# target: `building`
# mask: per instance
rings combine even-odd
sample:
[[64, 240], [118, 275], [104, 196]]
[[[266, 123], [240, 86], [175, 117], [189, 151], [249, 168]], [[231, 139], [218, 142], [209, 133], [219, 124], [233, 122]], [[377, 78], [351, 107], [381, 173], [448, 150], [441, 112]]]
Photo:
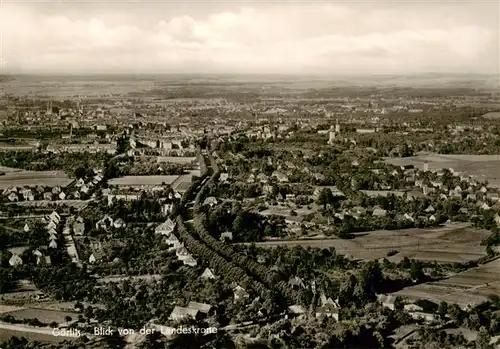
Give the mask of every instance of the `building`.
[[22, 258], [15, 254], [13, 254], [11, 258], [9, 260], [9, 265], [13, 267], [20, 266], [23, 264]]
[[380, 303], [382, 303], [383, 306], [388, 308], [392, 310], [394, 310], [395, 297], [391, 295], [379, 294], [381, 295], [377, 295], [377, 298]]
[[191, 317], [191, 318], [195, 319], [199, 317], [199, 311], [196, 309], [192, 309], [187, 307], [183, 307], [175, 306], [172, 312], [169, 317], [169, 320], [176, 321], [177, 321]]
[[202, 274], [201, 277], [203, 279], [215, 279], [216, 277], [212, 270], [208, 268], [206, 268]]

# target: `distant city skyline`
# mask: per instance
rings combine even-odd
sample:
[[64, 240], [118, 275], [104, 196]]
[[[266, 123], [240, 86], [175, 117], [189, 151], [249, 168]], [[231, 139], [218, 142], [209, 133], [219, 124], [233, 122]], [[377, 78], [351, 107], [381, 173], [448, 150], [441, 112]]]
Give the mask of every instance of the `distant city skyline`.
[[333, 2], [311, 1], [248, 2], [240, 1], [123, 1], [4, 1], [0, 13], [1, 44], [0, 69], [4, 73], [77, 74], [126, 73], [131, 74], [179, 73], [236, 74], [416, 74], [429, 72], [442, 73], [478, 73], [499, 74], [499, 6], [497, 1], [464, 1], [426, 2], [395, 1], [378, 3], [374, 1]]

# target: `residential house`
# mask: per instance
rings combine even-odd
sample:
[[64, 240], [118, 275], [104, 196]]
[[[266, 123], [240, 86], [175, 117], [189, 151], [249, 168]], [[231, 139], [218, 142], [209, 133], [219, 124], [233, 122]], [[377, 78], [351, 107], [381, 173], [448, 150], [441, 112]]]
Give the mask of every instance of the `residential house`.
[[196, 302], [190, 301], [187, 307], [187, 308], [197, 310], [199, 313], [207, 315], [209, 314], [212, 307], [210, 304]]
[[484, 203], [481, 203], [483, 204], [479, 207], [483, 210], [490, 210], [491, 208], [488, 204]]
[[44, 192], [43, 195], [43, 200], [47, 201], [51, 201], [53, 196], [54, 195], [50, 192]]
[[414, 218], [410, 215], [411, 214], [405, 213], [403, 217], [406, 221], [407, 220], [411, 222], [414, 222]]
[[195, 319], [199, 317], [199, 312], [197, 309], [193, 309], [186, 307], [175, 306], [172, 312], [169, 317], [169, 320], [176, 321], [182, 320], [187, 318], [191, 318]]
[[66, 198], [66, 194], [62, 191], [61, 191], [58, 196], [60, 200], [65, 200]]
[[302, 279], [296, 276], [290, 278], [288, 284], [293, 287], [296, 286], [301, 288], [305, 288], [306, 287]]
[[167, 215], [171, 213], [173, 208], [173, 204], [165, 204], [161, 207], [161, 211], [163, 215]]
[[55, 240], [51, 241], [49, 244], [49, 248], [53, 248], [53, 249], [57, 248], [57, 244]]
[[85, 230], [85, 226], [84, 222], [79, 222], [77, 221], [73, 223], [73, 231], [75, 235], [80, 235], [80, 236], [84, 234]]
[[57, 195], [59, 195], [61, 191], [61, 187], [60, 186], [56, 186], [52, 188], [52, 194]]
[[499, 197], [498, 193], [487, 193], [486, 196], [487, 199], [491, 201], [499, 201]]
[[289, 182], [289, 180], [287, 176], [284, 174], [276, 171], [272, 173], [272, 177], [276, 178], [279, 181], [277, 182], [285, 183]]
[[372, 215], [372, 216], [383, 217], [385, 217], [387, 215], [387, 211], [379, 207], [377, 207], [373, 210]]
[[259, 182], [262, 183], [267, 183], [269, 180], [268, 176], [263, 173], [259, 173], [256, 177]]
[[302, 315], [306, 313], [306, 309], [303, 307], [299, 305], [292, 305], [288, 307], [289, 312], [295, 315]]
[[56, 223], [60, 223], [59, 222], [61, 218], [59, 214], [55, 211], [54, 211], [49, 215], [51, 219], [52, 220]]
[[215, 279], [216, 277], [212, 270], [208, 268], [206, 268], [202, 274], [201, 277], [203, 279]]
[[98, 260], [95, 254], [93, 253], [92, 253], [89, 258], [89, 260], [88, 258], [90, 264], [96, 263], [97, 259]]
[[81, 186], [80, 191], [85, 194], [88, 194], [90, 190], [89, 186], [85, 184]]
[[381, 295], [377, 295], [377, 298], [380, 303], [382, 303], [383, 306], [388, 308], [392, 310], [394, 310], [394, 307], [395, 297], [391, 295], [379, 294]]
[[431, 205], [429, 205], [429, 208], [428, 206], [426, 210], [425, 208], [425, 212], [429, 213], [433, 213], [435, 212], [435, 208]]
[[315, 314], [317, 318], [322, 317], [331, 317], [335, 319], [337, 321], [339, 321], [339, 313], [340, 309], [338, 306], [332, 305], [325, 305], [327, 306], [317, 307], [316, 310]]
[[233, 288], [234, 300], [236, 301], [244, 299], [246, 299], [250, 296], [249, 295], [244, 288], [238, 285], [237, 285]]
[[226, 231], [228, 232], [223, 232], [220, 237], [220, 240], [223, 241], [229, 241], [227, 240], [232, 241], [233, 239], [233, 234], [234, 233]]
[[51, 220], [47, 223], [46, 227], [48, 230], [55, 229], [57, 228], [57, 224], [53, 221]]
[[124, 220], [120, 218], [116, 219], [113, 223], [113, 227], [117, 229], [121, 228], [126, 226], [126, 224]]
[[9, 265], [13, 267], [19, 266], [23, 264], [23, 259], [22, 261], [21, 257], [16, 254], [13, 254], [11, 258], [9, 260]]
[[11, 192], [8, 196], [8, 200], [12, 202], [18, 201], [19, 199], [18, 195], [14, 192]]
[[29, 232], [30, 230], [30, 228], [28, 224], [26, 223], [24, 226], [23, 230], [25, 231], [23, 232]]
[[229, 174], [227, 173], [221, 173], [219, 179], [222, 183], [223, 183], [227, 182], [229, 178]]
[[155, 232], [155, 233], [163, 235], [170, 235], [174, 230], [176, 226], [176, 223], [174, 222], [169, 218], [163, 223], [156, 227]]
[[197, 265], [197, 261], [190, 255], [181, 260], [185, 266], [186, 265], [193, 267]]
[[217, 200], [216, 198], [211, 196], [212, 197], [208, 197], [204, 200], [203, 205], [209, 205], [211, 207], [215, 206], [216, 204], [217, 206]]
[[192, 256], [191, 255], [187, 250], [185, 247], [180, 247], [182, 248], [178, 248], [176, 252], [176, 255], [179, 260], [183, 260], [188, 258]]
[[272, 194], [273, 190], [273, 186], [271, 185], [264, 185], [262, 191], [264, 192], [262, 193], [266, 195], [268, 194]]
[[248, 177], [246, 182], [250, 184], [255, 182], [255, 176], [252, 172]]
[[466, 198], [467, 200], [476, 201], [477, 199], [476, 194], [475, 194], [469, 193], [471, 194], [468, 194]]
[[113, 220], [109, 215], [105, 215], [103, 218], [96, 223], [96, 229], [107, 229], [107, 228], [112, 226], [114, 221]]

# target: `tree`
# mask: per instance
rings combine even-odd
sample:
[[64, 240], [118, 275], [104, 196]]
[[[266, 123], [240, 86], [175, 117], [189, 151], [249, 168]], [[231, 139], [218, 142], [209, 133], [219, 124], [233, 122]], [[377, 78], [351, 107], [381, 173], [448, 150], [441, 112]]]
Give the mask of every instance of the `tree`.
[[331, 203], [333, 200], [333, 196], [332, 191], [328, 188], [323, 188], [320, 192], [317, 201], [318, 205], [323, 205], [323, 208], [326, 210], [327, 205]]
[[491, 337], [488, 332], [486, 328], [482, 326], [479, 331], [476, 341], [476, 348], [479, 349], [489, 349], [493, 347], [488, 343], [490, 343]]
[[234, 220], [232, 226], [234, 234], [235, 233], [239, 233], [243, 231], [245, 227], [244, 226], [244, 221], [242, 216], [240, 215], [238, 215]]
[[410, 277], [414, 280], [421, 281], [425, 276], [424, 271], [423, 273], [423, 268], [422, 264], [418, 261], [414, 260], [411, 261], [410, 272]]
[[87, 169], [85, 167], [81, 166], [80, 166], [75, 169], [74, 174], [76, 178], [85, 178], [85, 177], [87, 174]]
[[445, 319], [446, 316], [448, 312], [448, 304], [444, 301], [443, 301], [439, 304], [438, 311], [439, 315], [441, 319]]

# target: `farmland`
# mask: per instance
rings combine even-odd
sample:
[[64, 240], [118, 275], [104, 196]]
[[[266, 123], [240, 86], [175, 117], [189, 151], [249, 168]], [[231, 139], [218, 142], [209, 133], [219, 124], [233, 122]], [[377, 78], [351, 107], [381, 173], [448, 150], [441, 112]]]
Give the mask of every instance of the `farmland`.
[[476, 305], [487, 300], [489, 295], [496, 295], [500, 294], [500, 280], [499, 276], [500, 264], [500, 258], [480, 266], [454, 275], [446, 279], [434, 282], [408, 287], [393, 294], [411, 299], [425, 299], [436, 302], [444, 301], [457, 304], [463, 308], [469, 304]]
[[435, 261], [439, 263], [448, 263], [473, 261], [485, 256], [485, 247], [480, 245], [481, 241], [489, 236], [489, 232], [473, 229], [464, 224], [450, 224], [439, 228], [394, 230], [390, 231], [377, 231], [355, 234], [355, 238], [350, 240], [334, 238], [330, 239], [290, 240], [268, 241], [255, 244], [262, 247], [295, 246], [322, 248], [334, 248], [339, 253], [351, 256], [355, 259], [373, 260], [386, 257], [388, 253], [395, 250], [397, 254], [388, 259], [398, 261], [405, 257], [427, 261]]
[[63, 205], [74, 208], [80, 211], [84, 209], [91, 200], [57, 200], [53, 201], [45, 200], [38, 200], [36, 201], [24, 201], [13, 203], [7, 203], [10, 204], [14, 204], [18, 206], [29, 207], [40, 207], [42, 208], [57, 205], [55, 206]]
[[195, 160], [196, 162], [196, 157], [192, 157], [170, 156], [160, 156], [162, 157], [158, 157], [158, 162], [162, 162], [180, 164], [189, 164], [194, 162]]
[[15, 310], [10, 312], [6, 312], [1, 315], [11, 315], [17, 320], [32, 319], [36, 318], [40, 321], [47, 324], [52, 322], [61, 323], [66, 321], [64, 317], [68, 316], [75, 320], [79, 315], [76, 313], [43, 309], [27, 308], [23, 308], [25, 309]]
[[500, 155], [454, 155], [432, 154], [426, 155], [422, 154], [417, 156], [402, 158], [386, 158], [385, 161], [390, 164], [398, 166], [409, 165], [413, 165], [418, 168], [422, 169], [426, 161], [430, 170], [437, 170], [447, 168], [452, 168], [457, 171], [462, 172], [467, 175], [471, 175], [476, 177], [481, 181], [487, 180], [492, 187], [500, 188]]
[[28, 340], [54, 343], [58, 343], [64, 341], [70, 341], [75, 339], [69, 337], [53, 336], [51, 328], [37, 328], [25, 325], [0, 323], [0, 341], [4, 341], [9, 339], [14, 336], [19, 337], [24, 337], [28, 339]]
[[8, 189], [12, 187], [35, 186], [43, 186], [54, 187], [56, 186], [65, 187], [73, 181], [64, 172], [60, 171], [11, 171], [9, 172], [5, 172], [5, 175], [0, 176], [0, 190]]
[[140, 187], [141, 186], [161, 186], [163, 182], [168, 185], [172, 184], [175, 180], [180, 177], [176, 175], [164, 175], [166, 176], [158, 175], [152, 176], [127, 176], [119, 178], [115, 178], [109, 181], [109, 185], [120, 186]]

